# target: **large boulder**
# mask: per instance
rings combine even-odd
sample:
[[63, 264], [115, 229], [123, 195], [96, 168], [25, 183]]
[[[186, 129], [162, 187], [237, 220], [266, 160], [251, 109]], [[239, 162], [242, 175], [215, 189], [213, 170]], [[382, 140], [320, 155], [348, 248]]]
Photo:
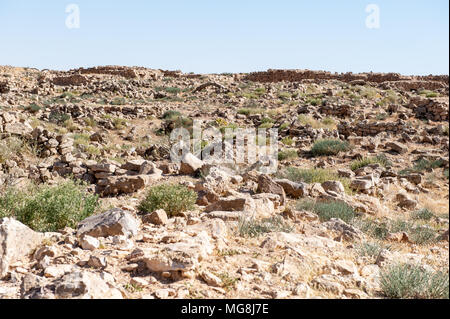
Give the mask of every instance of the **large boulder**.
[[126, 193], [124, 194], [133, 193], [158, 180], [161, 178], [161, 172], [160, 171], [153, 174], [147, 175], [133, 175], [113, 176], [107, 177], [98, 181], [97, 186], [97, 191], [104, 196]]
[[118, 289], [111, 286], [97, 274], [86, 271], [75, 271], [65, 275], [55, 283], [55, 296], [59, 299], [123, 299], [121, 292]]
[[389, 148], [394, 151], [400, 154], [403, 154], [408, 152], [408, 148], [404, 144], [397, 142], [389, 142], [387, 143], [386, 144], [386, 148]]
[[344, 187], [340, 181], [326, 181], [321, 184], [321, 185], [326, 192], [331, 191], [337, 194], [344, 194], [345, 192], [345, 191]]
[[273, 181], [268, 175], [262, 174], [258, 176], [258, 185], [257, 192], [260, 193], [268, 193], [275, 194], [280, 196], [281, 204], [282, 205], [284, 205], [286, 201], [286, 197], [285, 192], [282, 186]]
[[220, 198], [217, 202], [211, 204], [206, 207], [205, 212], [222, 211], [254, 211], [256, 207], [255, 202], [250, 196], [243, 195], [241, 196], [232, 196]]
[[19, 122], [16, 122], [12, 123], [7, 123], [5, 126], [4, 131], [7, 133], [19, 135], [23, 136], [24, 135], [30, 134], [33, 130], [33, 129], [30, 124], [29, 124], [26, 122], [23, 123]]
[[88, 235], [94, 237], [105, 237], [118, 235], [133, 236], [138, 233], [139, 225], [139, 221], [129, 213], [121, 209], [115, 208], [103, 213], [91, 216], [80, 222], [78, 227], [77, 234], [80, 237], [84, 235]]
[[287, 179], [275, 179], [274, 182], [280, 185], [284, 190], [286, 194], [287, 195], [296, 199], [302, 197], [306, 196], [306, 191], [307, 185], [304, 183], [298, 183], [291, 181]]
[[191, 153], [187, 153], [182, 157], [180, 167], [179, 174], [189, 175], [193, 174], [204, 165], [203, 161]]
[[183, 239], [178, 242], [169, 244], [161, 245], [159, 249], [155, 252], [145, 256], [142, 260], [150, 271], [154, 272], [177, 271], [184, 272], [195, 269], [199, 266], [199, 262], [211, 255], [214, 249], [214, 246], [211, 242], [210, 236], [204, 231], [202, 231], [195, 236]]
[[43, 239], [43, 234], [34, 231], [13, 218], [4, 218], [0, 220], [0, 279], [7, 275], [10, 264], [21, 259], [31, 253], [36, 247], [40, 245]]

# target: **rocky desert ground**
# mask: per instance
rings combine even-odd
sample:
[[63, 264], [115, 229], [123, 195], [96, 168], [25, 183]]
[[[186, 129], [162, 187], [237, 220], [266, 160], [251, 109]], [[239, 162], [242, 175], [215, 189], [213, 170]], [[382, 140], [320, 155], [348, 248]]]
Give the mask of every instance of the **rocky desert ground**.
[[[393, 73], [338, 74], [321, 71], [295, 70], [271, 70], [246, 74], [196, 74], [132, 67], [111, 66], [61, 71], [1, 66], [0, 76], [0, 298], [12, 299], [95, 298], [164, 299], [177, 298], [345, 298], [449, 298], [449, 76], [405, 76]], [[221, 131], [239, 128], [272, 128], [278, 131], [278, 167], [274, 174], [261, 174], [260, 165], [237, 165], [205, 162], [195, 154], [187, 154], [180, 163], [171, 162], [169, 134], [177, 127], [190, 129], [194, 120], [202, 120], [204, 128], [214, 127]], [[210, 146], [206, 140], [201, 147]]]

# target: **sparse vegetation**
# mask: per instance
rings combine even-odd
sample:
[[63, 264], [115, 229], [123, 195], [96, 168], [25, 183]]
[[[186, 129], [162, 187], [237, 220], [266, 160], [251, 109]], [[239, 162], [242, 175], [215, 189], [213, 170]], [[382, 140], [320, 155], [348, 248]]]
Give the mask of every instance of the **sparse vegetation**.
[[333, 218], [339, 218], [345, 222], [350, 223], [356, 216], [353, 208], [345, 203], [336, 201], [320, 201], [302, 200], [297, 203], [296, 208], [300, 210], [305, 210], [313, 212], [318, 215], [321, 221], [327, 221]]
[[431, 161], [427, 159], [420, 159], [419, 161], [415, 162], [414, 166], [411, 168], [404, 169], [399, 172], [400, 175], [407, 175], [413, 173], [420, 173], [426, 171], [430, 171], [436, 168], [442, 167], [444, 164], [442, 160], [433, 160]]
[[353, 161], [350, 166], [351, 170], [355, 171], [360, 168], [373, 164], [379, 164], [384, 167], [388, 167], [392, 165], [391, 163], [384, 154], [383, 154], [372, 157], [365, 157], [359, 160]]
[[297, 150], [293, 149], [286, 149], [288, 150], [283, 150], [278, 153], [278, 160], [280, 161], [293, 159], [298, 158], [298, 155]]
[[393, 298], [422, 299], [449, 299], [449, 280], [448, 273], [440, 272], [432, 272], [423, 268], [422, 266], [407, 264], [397, 264], [389, 267], [381, 272], [381, 276], [380, 283], [383, 291], [386, 297]]
[[44, 185], [38, 186], [32, 186], [26, 190], [10, 188], [0, 196], [0, 218], [5, 217], [13, 217], [36, 231], [47, 232], [60, 230], [67, 226], [75, 228], [78, 222], [93, 214], [98, 206], [97, 196], [88, 194], [84, 190], [84, 185], [70, 180], [55, 186]]
[[152, 212], [158, 209], [164, 209], [169, 216], [175, 216], [182, 212], [192, 209], [197, 199], [197, 194], [185, 186], [179, 185], [160, 185], [151, 188], [146, 197], [139, 205], [138, 209], [143, 212]]
[[426, 208], [419, 210], [412, 213], [411, 214], [411, 218], [414, 220], [421, 220], [428, 221], [432, 219], [435, 215], [432, 211]]
[[328, 169], [322, 169], [318, 168], [314, 169], [305, 169], [294, 167], [286, 167], [278, 172], [276, 175], [279, 178], [285, 178], [295, 182], [316, 183], [322, 183], [327, 181], [334, 180], [340, 181], [343, 185], [345, 189], [346, 193], [351, 194], [352, 192], [349, 186], [351, 181], [347, 178], [339, 177], [335, 171]]
[[348, 142], [346, 142], [339, 140], [327, 139], [323, 139], [325, 140], [320, 140], [316, 141], [311, 149], [311, 154], [314, 156], [323, 156], [336, 155], [340, 153], [341, 152], [345, 152], [350, 150], [350, 146]]
[[275, 216], [275, 217], [258, 220], [251, 218], [242, 218], [239, 220], [238, 231], [240, 236], [245, 237], [257, 237], [265, 233], [274, 232], [291, 232], [294, 228], [280, 216]]

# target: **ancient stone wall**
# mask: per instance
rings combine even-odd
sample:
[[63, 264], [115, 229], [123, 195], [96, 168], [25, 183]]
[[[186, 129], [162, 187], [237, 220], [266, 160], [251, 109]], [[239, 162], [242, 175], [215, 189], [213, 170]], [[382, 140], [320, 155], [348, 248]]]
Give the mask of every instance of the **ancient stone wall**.
[[87, 69], [81, 68], [73, 71], [83, 74], [96, 74], [113, 75], [117, 75], [129, 79], [138, 77], [137, 76], [135, 72], [132, 68], [116, 66], [100, 66], [102, 67], [98, 67], [88, 68]]
[[[431, 76], [423, 76], [419, 77], [411, 76], [404, 76], [397, 73], [334, 73], [323, 71], [299, 70], [273, 70], [272, 69], [262, 72], [254, 72], [245, 76], [244, 79], [249, 81], [266, 83], [273, 82], [280, 82], [284, 81], [289, 82], [298, 82], [306, 80], [313, 80], [318, 82], [326, 80], [339, 80], [345, 82], [361, 81], [374, 83], [393, 82], [401, 82], [400, 86], [406, 88], [410, 85], [410, 89], [425, 88], [435, 89], [436, 88], [448, 87], [448, 82], [449, 78], [447, 75]], [[407, 84], [412, 81], [415, 84]]]
[[404, 132], [407, 128], [404, 121], [400, 120], [397, 122], [370, 122], [366, 120], [354, 123], [342, 122], [337, 126], [339, 133], [347, 137], [353, 133], [359, 136], [374, 136], [382, 132], [386, 132], [394, 134], [400, 134]]
[[56, 77], [52, 79], [53, 84], [61, 86], [78, 86], [89, 83], [87, 78], [83, 76], [78, 74], [73, 75], [57, 77]]
[[410, 101], [409, 108], [413, 109], [414, 113], [415, 113], [417, 118], [430, 120], [433, 121], [448, 121], [449, 113], [449, 109], [448, 98], [446, 101], [442, 100], [438, 100], [430, 99], [419, 97], [413, 97]]

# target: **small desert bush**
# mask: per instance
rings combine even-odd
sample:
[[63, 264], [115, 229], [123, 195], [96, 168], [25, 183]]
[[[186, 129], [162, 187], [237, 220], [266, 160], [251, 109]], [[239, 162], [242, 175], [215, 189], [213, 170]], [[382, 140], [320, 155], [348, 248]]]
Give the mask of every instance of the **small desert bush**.
[[389, 247], [385, 246], [381, 243], [377, 242], [364, 242], [357, 245], [356, 248], [358, 255], [364, 257], [377, 258], [380, 252], [384, 249], [389, 249]]
[[350, 150], [350, 146], [348, 142], [343, 141], [335, 139], [322, 139], [324, 140], [320, 140], [316, 141], [311, 149], [311, 154], [314, 156], [321, 156], [336, 155], [340, 153], [340, 152], [344, 152]]
[[437, 272], [424, 269], [421, 266], [408, 264], [396, 264], [386, 268], [381, 272], [380, 281], [381, 287], [385, 296], [391, 298], [414, 299], [449, 299], [449, 277], [448, 273], [437, 271]]
[[309, 125], [313, 128], [316, 129], [323, 128], [334, 129], [336, 126], [336, 122], [332, 118], [328, 117], [325, 118], [320, 121], [313, 118], [312, 116], [302, 114], [297, 117], [297, 121], [301, 124], [304, 125]]
[[112, 105], [125, 105], [126, 103], [126, 99], [122, 97], [117, 97], [113, 99], [110, 103]]
[[70, 114], [69, 114], [55, 110], [52, 110], [49, 115], [49, 122], [56, 124], [61, 124], [71, 119], [71, 118]]
[[294, 142], [292, 138], [290, 137], [286, 137], [282, 139], [281, 142], [285, 145], [292, 146]]
[[429, 244], [435, 242], [437, 235], [436, 231], [433, 229], [424, 225], [419, 225], [415, 223], [404, 220], [389, 220], [377, 221], [366, 218], [357, 218], [352, 224], [368, 235], [379, 240], [384, 240], [389, 233], [405, 232], [408, 236], [410, 241], [415, 244], [422, 245]]
[[280, 216], [274, 216], [276, 217], [266, 218], [261, 220], [257, 220], [252, 218], [240, 218], [238, 224], [238, 231], [241, 237], [257, 237], [265, 233], [274, 232], [292, 232], [293, 227]]
[[380, 113], [379, 112], [376, 116], [376, 120], [381, 121], [382, 121], [388, 118], [389, 116], [389, 114], [384, 112]]
[[420, 210], [412, 212], [411, 214], [411, 218], [414, 220], [421, 220], [428, 221], [432, 219], [435, 215], [432, 211], [426, 208]]
[[143, 212], [152, 212], [158, 209], [164, 209], [169, 216], [174, 216], [180, 213], [194, 208], [194, 205], [197, 199], [197, 193], [182, 185], [160, 185], [151, 188], [146, 197], [139, 205], [139, 210]]
[[169, 87], [165, 88], [165, 91], [170, 94], [177, 94], [181, 92], [181, 89], [177, 87]]
[[287, 100], [291, 98], [291, 94], [288, 92], [280, 92], [276, 95], [278, 95], [278, 99], [279, 98], [282, 100]]
[[383, 154], [372, 157], [365, 157], [359, 160], [357, 160], [352, 162], [350, 168], [354, 171], [358, 169], [369, 165], [378, 163], [379, 164], [384, 167], [387, 167], [391, 165], [391, 163], [384, 154]]
[[292, 159], [298, 158], [298, 155], [297, 150], [293, 149], [286, 149], [288, 150], [283, 150], [279, 152], [278, 153], [278, 160], [280, 161]]
[[445, 163], [441, 160], [433, 160], [431, 161], [427, 159], [419, 159], [421, 160], [415, 162], [413, 167], [402, 170], [398, 173], [401, 175], [407, 175], [411, 173], [420, 173], [426, 171], [430, 171], [437, 168], [442, 167]]
[[247, 116], [251, 114], [255, 114], [259, 113], [258, 109], [248, 108], [242, 108], [237, 111], [238, 114], [248, 115]]
[[181, 113], [179, 111], [169, 110], [170, 111], [166, 111], [163, 115], [162, 118], [166, 120], [171, 120], [181, 116]]
[[68, 181], [55, 186], [44, 185], [38, 186], [32, 186], [26, 190], [11, 188], [6, 190], [4, 194], [0, 196], [0, 218], [5, 217], [12, 217], [33, 229], [42, 232], [50, 232], [55, 231], [68, 227], [76, 228], [78, 222], [93, 214], [98, 206], [98, 196], [86, 193], [83, 184], [73, 181]]
[[305, 210], [310, 211], [318, 215], [321, 221], [327, 221], [333, 218], [338, 218], [348, 223], [352, 221], [355, 217], [355, 213], [352, 207], [343, 202], [333, 201], [323, 201], [316, 202], [308, 200], [302, 200], [297, 203], [296, 208], [300, 210]]
[[23, 140], [17, 137], [11, 136], [12, 137], [7, 137], [4, 139], [0, 140], [0, 163], [4, 163], [5, 161], [10, 159], [19, 154], [22, 152], [25, 146]]

